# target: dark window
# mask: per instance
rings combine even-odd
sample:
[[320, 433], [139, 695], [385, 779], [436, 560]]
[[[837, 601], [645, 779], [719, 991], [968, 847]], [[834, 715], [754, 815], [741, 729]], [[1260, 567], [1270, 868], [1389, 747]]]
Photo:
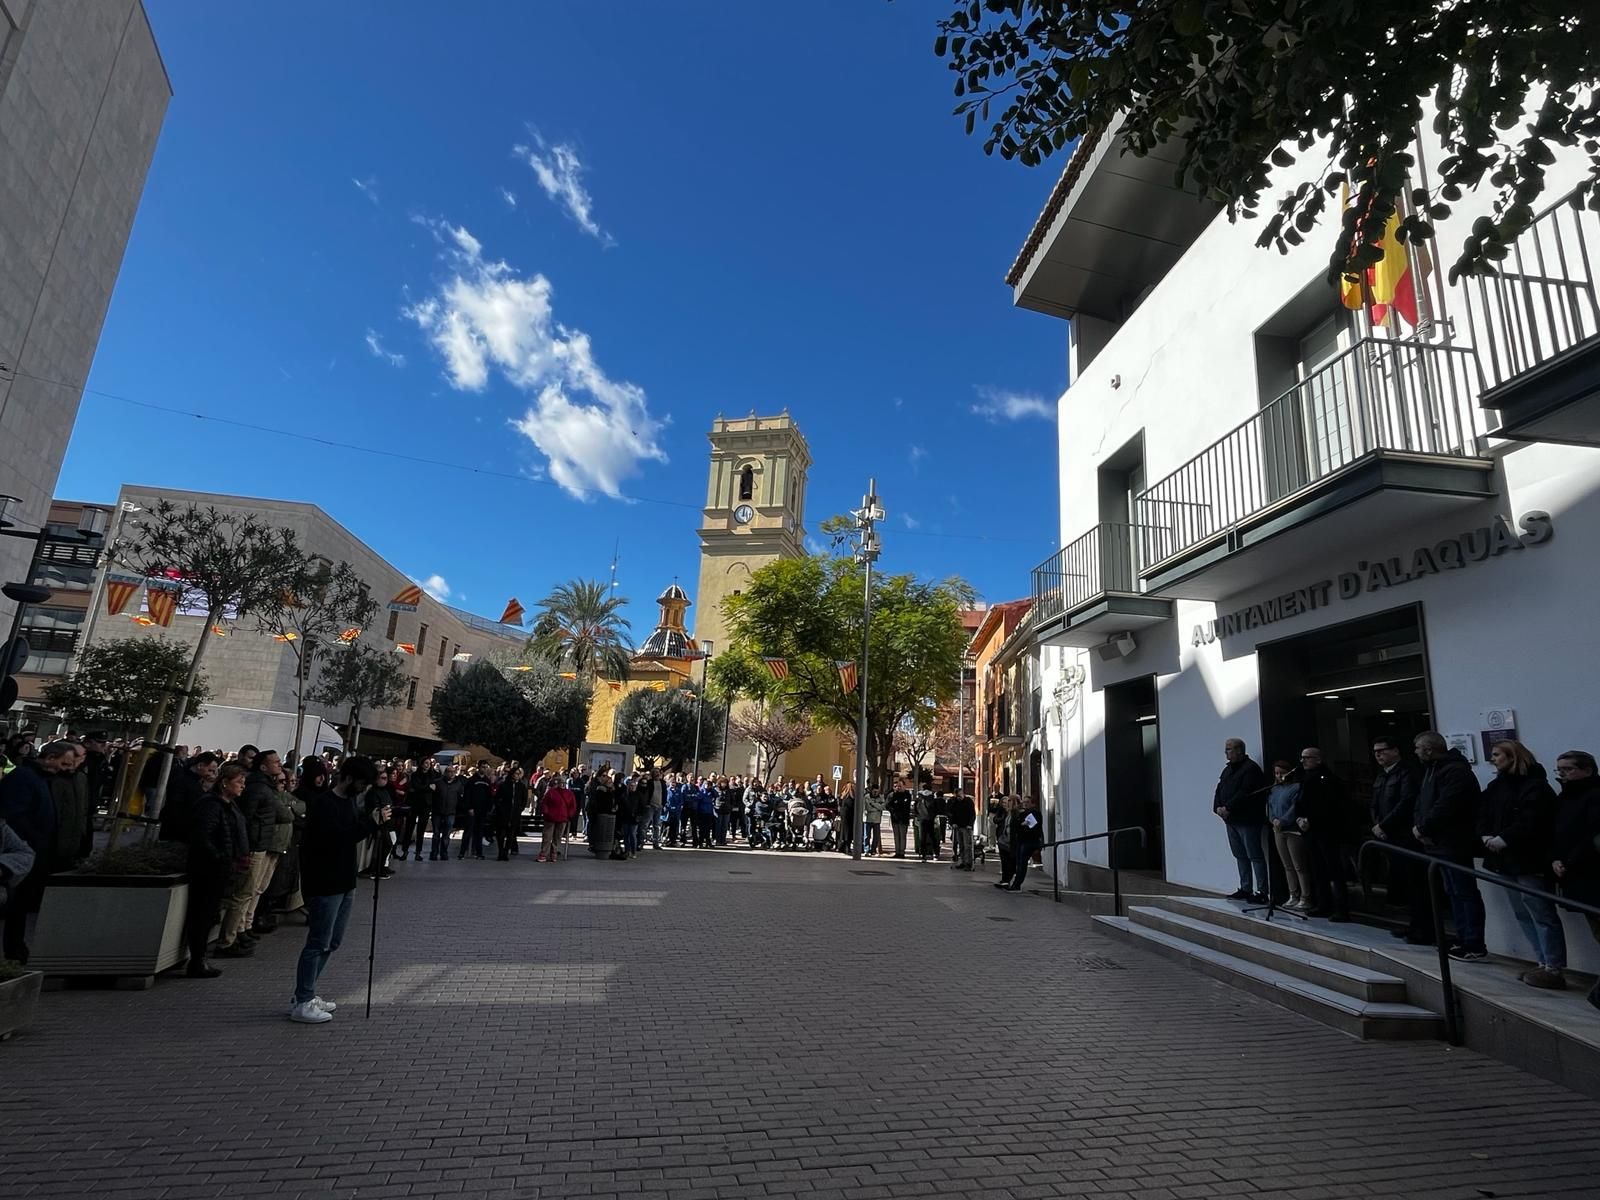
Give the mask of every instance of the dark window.
[[387, 639], [392, 640], [396, 637], [399, 614], [399, 611], [390, 611], [387, 632]]
[[751, 500], [753, 496], [753, 486], [754, 472], [753, 467], [747, 465], [741, 470], [739, 486], [739, 500]]
[[461, 650], [460, 645], [456, 642], [452, 651], [452, 656], [460, 654]]
[[416, 653], [419, 658], [425, 655], [426, 651], [426, 640], [428, 632], [428, 625], [424, 623], [420, 627], [419, 633], [416, 645]]
[[431, 694], [431, 699], [433, 703], [437, 703], [443, 689], [440, 687], [433, 687]]
[[437, 661], [440, 666], [444, 665], [447, 656], [448, 642], [442, 637], [439, 646], [438, 659]]
[[406, 709], [414, 709], [415, 707], [417, 692], [417, 680], [413, 679], [409, 681], [406, 705]]

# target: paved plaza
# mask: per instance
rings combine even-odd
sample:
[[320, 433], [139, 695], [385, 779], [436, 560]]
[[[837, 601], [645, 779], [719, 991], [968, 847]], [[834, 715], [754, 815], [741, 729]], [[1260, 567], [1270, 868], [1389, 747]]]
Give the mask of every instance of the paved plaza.
[[361, 1017], [373, 888], [364, 883], [347, 943], [324, 978], [324, 994], [342, 1005], [333, 1023], [299, 1027], [283, 1019], [301, 929], [288, 925], [215, 982], [163, 979], [149, 992], [69, 991], [45, 995], [39, 1024], [0, 1051], [0, 1195], [179, 1200], [183, 1197], [731, 1197], [1293, 1197], [1593, 1197], [1600, 1174], [1600, 1105], [1474, 1053], [1433, 1044], [1362, 1043], [1096, 933], [1086, 917], [1039, 894], [1008, 895], [944, 866], [802, 855], [662, 851], [631, 861], [405, 863], [383, 889], [373, 1018]]

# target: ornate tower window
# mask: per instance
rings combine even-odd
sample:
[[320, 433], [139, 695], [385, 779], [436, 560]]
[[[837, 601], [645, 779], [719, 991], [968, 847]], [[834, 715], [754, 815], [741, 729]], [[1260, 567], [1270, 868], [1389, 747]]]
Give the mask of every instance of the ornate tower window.
[[754, 489], [754, 467], [746, 464], [739, 473], [738, 499], [742, 501], [748, 501], [753, 499]]

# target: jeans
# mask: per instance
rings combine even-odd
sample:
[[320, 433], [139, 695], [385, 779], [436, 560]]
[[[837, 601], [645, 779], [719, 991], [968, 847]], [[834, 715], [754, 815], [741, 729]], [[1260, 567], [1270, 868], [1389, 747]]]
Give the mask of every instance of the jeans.
[[211, 930], [220, 920], [223, 902], [232, 884], [232, 872], [222, 869], [208, 874], [192, 870], [189, 877], [188, 905], [185, 917], [185, 938], [188, 948], [190, 969], [197, 968], [205, 962]]
[[965, 867], [973, 866], [974, 834], [973, 828], [969, 826], [956, 826], [953, 830], [954, 843], [953, 848], [953, 854], [956, 864]]
[[921, 857], [937, 860], [941, 846], [941, 840], [938, 835], [938, 827], [936, 819], [927, 818], [918, 820], [918, 852]]
[[869, 821], [865, 828], [865, 836], [864, 851], [876, 855], [881, 854], [881, 822], [875, 823]]
[[1031, 857], [1037, 852], [1038, 848], [1033, 842], [1013, 848], [1013, 873], [1011, 881], [1012, 890], [1020, 890], [1026, 877]]
[[[1485, 952], [1484, 936], [1485, 910], [1475, 877], [1445, 869], [1442, 873], [1445, 890], [1449, 899], [1456, 931], [1456, 942], [1467, 950]], [[1460, 865], [1470, 865], [1469, 859]]]
[[[1564, 970], [1567, 964], [1567, 956], [1563, 925], [1555, 905], [1543, 898], [1531, 896], [1508, 889], [1508, 896], [1515, 916], [1525, 935], [1536, 950], [1540, 965], [1555, 970]], [[1507, 878], [1524, 885], [1545, 890], [1547, 886], [1542, 876], [1525, 874], [1507, 874]]]
[[[1269, 886], [1269, 881], [1263, 839], [1263, 826], [1258, 824], [1236, 824], [1231, 822], [1226, 825], [1230, 849], [1236, 860], [1239, 878], [1239, 890], [1264, 894]], [[1252, 870], [1255, 876], [1252, 884]]]
[[351, 913], [354, 891], [340, 894], [306, 897], [307, 939], [297, 964], [294, 1003], [303, 1004], [316, 997], [318, 980], [328, 961], [341, 944]]
[[623, 852], [630, 854], [636, 854], [639, 848], [639, 823], [635, 820], [626, 820], [619, 822], [620, 839]]
[[684, 825], [684, 815], [681, 810], [669, 809], [667, 815], [667, 836], [669, 845], [676, 845], [681, 842]]
[[462, 842], [458, 858], [463, 858], [469, 853], [478, 858], [483, 857], [483, 817], [475, 812], [469, 812], [462, 826]]
[[453, 816], [448, 813], [433, 813], [432, 818], [432, 839], [430, 851], [430, 859], [448, 859], [449, 851], [449, 840], [453, 825]]
[[717, 845], [727, 845], [730, 814], [724, 811], [717, 811], [715, 815], [715, 837]]

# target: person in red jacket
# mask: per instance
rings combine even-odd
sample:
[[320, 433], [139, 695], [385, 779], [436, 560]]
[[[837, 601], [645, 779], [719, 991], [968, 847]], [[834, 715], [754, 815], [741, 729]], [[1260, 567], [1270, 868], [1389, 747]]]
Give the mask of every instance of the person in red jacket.
[[562, 847], [568, 827], [577, 810], [577, 801], [564, 776], [557, 775], [552, 779], [541, 803], [541, 810], [543, 818], [543, 835], [541, 851], [535, 860], [541, 862], [556, 862], [561, 856]]

